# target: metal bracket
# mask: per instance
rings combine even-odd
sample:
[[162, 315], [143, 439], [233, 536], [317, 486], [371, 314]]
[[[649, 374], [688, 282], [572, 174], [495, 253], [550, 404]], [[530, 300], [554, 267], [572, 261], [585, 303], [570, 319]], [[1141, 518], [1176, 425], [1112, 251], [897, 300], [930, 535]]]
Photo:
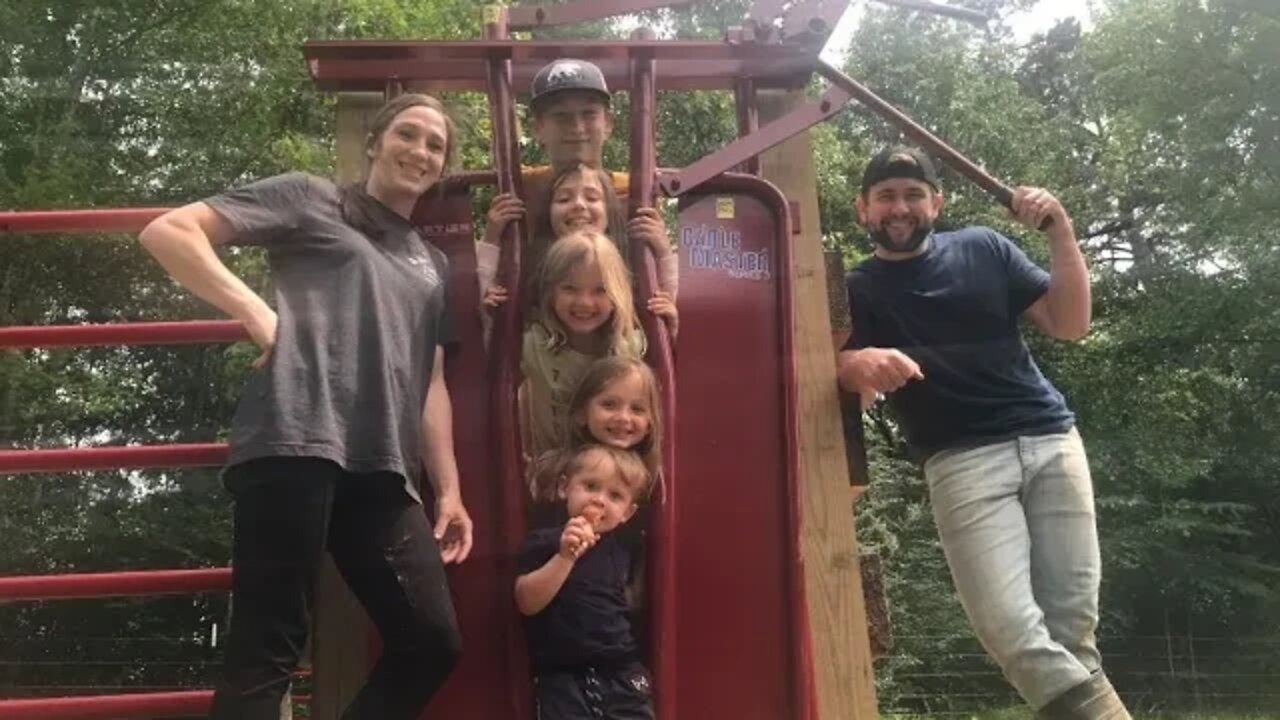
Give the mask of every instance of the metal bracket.
[[991, 175], [895, 107], [852, 78], [823, 61], [817, 60], [817, 70], [830, 84], [820, 101], [808, 103], [788, 113], [755, 132], [740, 138], [682, 170], [665, 173], [659, 179], [660, 185], [669, 196], [679, 196], [711, 178], [728, 171], [756, 155], [838, 113], [854, 98], [916, 142], [932, 155], [942, 158], [945, 163], [968, 178], [1006, 207], [1012, 204], [1013, 190]]
[[690, 190], [711, 178], [744, 163], [751, 158], [803, 131], [839, 113], [854, 98], [847, 90], [832, 84], [819, 100], [809, 102], [747, 135], [743, 136], [681, 170], [660, 174], [659, 184], [668, 195], [674, 197]]

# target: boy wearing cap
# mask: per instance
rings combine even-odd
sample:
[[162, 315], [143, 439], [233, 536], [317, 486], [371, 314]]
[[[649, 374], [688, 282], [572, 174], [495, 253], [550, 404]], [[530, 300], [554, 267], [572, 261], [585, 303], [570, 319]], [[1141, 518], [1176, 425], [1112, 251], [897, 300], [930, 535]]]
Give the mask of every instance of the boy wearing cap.
[[610, 94], [602, 71], [594, 63], [573, 59], [561, 59], [548, 64], [539, 70], [532, 81], [529, 118], [531, 135], [544, 148], [551, 162], [551, 172], [558, 172], [578, 164], [601, 169], [604, 143], [612, 133], [613, 125]]
[[[520, 198], [505, 194], [495, 197], [488, 214], [485, 238], [477, 247], [478, 272], [482, 289], [491, 285], [496, 272], [499, 254], [497, 240], [506, 224], [526, 216], [530, 226], [536, 228], [543, 225], [558, 178], [580, 166], [602, 170], [603, 148], [613, 129], [610, 94], [603, 72], [593, 63], [584, 60], [565, 58], [548, 63], [536, 73], [531, 85], [529, 124], [531, 134], [548, 155], [550, 166], [522, 167], [523, 196], [534, 200], [529, 206]], [[655, 208], [640, 208], [625, 226], [629, 242], [645, 244], [651, 248], [659, 275], [659, 284], [675, 302], [678, 292], [678, 258], [672, 251], [670, 238], [661, 215]], [[624, 200], [629, 190], [629, 174], [609, 171], [614, 193]]]
[[1014, 243], [987, 227], [970, 227], [951, 232], [932, 232], [944, 200], [932, 161], [916, 148], [890, 147], [873, 157], [866, 168], [855, 207], [875, 246], [874, 255], [849, 273], [845, 282], [854, 319], [852, 336], [840, 354], [839, 380], [843, 389], [860, 393], [865, 405], [886, 394], [914, 458], [923, 463], [936, 523], [959, 598], [979, 639], [1023, 698], [1045, 718], [1110, 720], [1130, 717], [1102, 670], [1094, 632], [1097, 624], [1100, 563], [1091, 480], [1085, 452], [1063, 397], [1040, 373], [1022, 337], [1018, 322], [1025, 317], [1051, 337], [1072, 341], [1085, 336], [1091, 319], [1088, 271], [1068, 215], [1056, 197], [1041, 188], [1017, 188], [1011, 205], [1015, 219], [1032, 229], [1047, 225], [1051, 254], [1050, 273], [1033, 264]]
[[[580, 164], [603, 170], [603, 147], [614, 128], [610, 94], [603, 72], [596, 64], [584, 60], [565, 58], [549, 63], [539, 70], [532, 81], [529, 106], [530, 134], [549, 156], [550, 166], [524, 168], [522, 176], [527, 196], [537, 198], [547, 194], [548, 186], [556, 176]], [[645, 208], [628, 222], [628, 235], [632, 241], [644, 242], [650, 246], [661, 271], [665, 268], [668, 274], [676, 272], [669, 238], [660, 214], [656, 210]], [[625, 198], [629, 190], [629, 173], [608, 171], [618, 197]]]

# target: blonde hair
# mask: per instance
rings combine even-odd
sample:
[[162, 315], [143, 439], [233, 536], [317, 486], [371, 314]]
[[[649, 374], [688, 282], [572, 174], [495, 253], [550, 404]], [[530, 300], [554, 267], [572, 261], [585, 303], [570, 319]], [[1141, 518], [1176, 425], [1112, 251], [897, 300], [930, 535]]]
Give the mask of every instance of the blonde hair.
[[592, 399], [603, 393], [609, 385], [634, 373], [638, 373], [645, 387], [645, 396], [649, 404], [650, 418], [648, 433], [640, 442], [628, 449], [640, 458], [653, 478], [661, 477], [663, 429], [663, 421], [659, 383], [650, 367], [640, 359], [624, 356], [612, 356], [595, 361], [587, 370], [576, 386], [569, 403], [567, 418], [567, 446], [572, 447], [599, 442], [598, 438], [592, 436], [585, 420], [586, 407]]
[[653, 483], [653, 477], [639, 456], [631, 451], [597, 443], [591, 443], [578, 446], [570, 450], [560, 451], [554, 468], [558, 486], [569, 481], [572, 477], [586, 469], [591, 455], [602, 454], [611, 460], [626, 485], [632, 490], [634, 503], [641, 504], [649, 498]]
[[608, 321], [597, 331], [608, 334], [608, 355], [617, 354], [630, 345], [634, 336], [640, 332], [633, 303], [629, 272], [613, 242], [600, 233], [584, 230], [572, 233], [558, 240], [549, 247], [537, 270], [535, 318], [550, 332], [549, 350], [559, 350], [567, 343], [568, 333], [563, 324], [555, 314], [554, 303], [556, 289], [578, 265], [585, 263], [595, 263], [599, 268], [606, 293], [613, 305], [613, 310]]

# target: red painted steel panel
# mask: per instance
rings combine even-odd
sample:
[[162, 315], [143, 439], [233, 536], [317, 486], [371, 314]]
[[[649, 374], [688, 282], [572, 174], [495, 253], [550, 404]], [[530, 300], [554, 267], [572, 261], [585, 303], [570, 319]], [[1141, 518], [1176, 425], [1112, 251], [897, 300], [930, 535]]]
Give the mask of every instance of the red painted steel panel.
[[512, 715], [512, 686], [529, 681], [524, 654], [512, 656], [511, 647], [523, 648], [523, 638], [512, 639], [509, 632], [520, 627], [514, 602], [510, 554], [522, 539], [503, 519], [504, 493], [523, 507], [524, 491], [518, 477], [500, 477], [494, 451], [488, 363], [482, 343], [470, 201], [466, 187], [440, 198], [429, 198], [414, 215], [426, 236], [450, 258], [449, 305], [458, 342], [446, 358], [446, 376], [453, 404], [455, 444], [464, 501], [475, 524], [475, 547], [465, 564], [450, 570], [450, 583], [463, 637], [463, 654], [459, 666], [422, 718], [446, 717], [460, 720], [525, 719], [533, 717], [527, 702], [523, 714]]
[[80, 471], [89, 470], [108, 470], [124, 468], [148, 468], [218, 466], [225, 462], [227, 451], [225, 444], [209, 443], [205, 444], [182, 444], [142, 446], [89, 447], [30, 450], [0, 450], [0, 473], [16, 474], [21, 473]]
[[248, 339], [247, 333], [239, 321], [177, 321], [171, 322], [123, 323], [46, 326], [16, 326], [0, 327], [0, 348], [40, 348], [76, 346], [186, 344], [231, 342]]
[[205, 568], [188, 570], [167, 570], [0, 577], [0, 601], [9, 602], [13, 601], [183, 594], [230, 591], [231, 585], [231, 568]]
[[7, 720], [148, 720], [152, 718], [204, 717], [207, 713], [213, 694], [211, 690], [195, 691], [74, 697], [0, 700], [0, 718]]
[[774, 212], [757, 198], [740, 195], [699, 195], [682, 201], [679, 228], [681, 264], [681, 331], [678, 359], [680, 417], [676, 427], [682, 483], [677, 512], [680, 602], [677, 610], [679, 658], [682, 671], [677, 692], [681, 717], [728, 717], [744, 720], [807, 720], [810, 683], [797, 549], [798, 529], [795, 516], [793, 430], [788, 421], [788, 327], [780, 296], [783, 268]]

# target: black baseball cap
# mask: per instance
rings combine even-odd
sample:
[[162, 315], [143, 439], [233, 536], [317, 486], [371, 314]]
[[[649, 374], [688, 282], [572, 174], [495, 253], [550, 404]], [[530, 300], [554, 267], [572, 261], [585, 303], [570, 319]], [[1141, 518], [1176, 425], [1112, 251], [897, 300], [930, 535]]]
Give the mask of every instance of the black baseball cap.
[[556, 93], [572, 90], [584, 91], [597, 95], [607, 107], [612, 100], [603, 73], [596, 64], [583, 60], [565, 58], [549, 63], [539, 70], [532, 81], [530, 106], [535, 109], [543, 101]]
[[895, 178], [908, 178], [920, 180], [932, 186], [935, 191], [939, 190], [939, 183], [937, 171], [933, 161], [923, 152], [916, 148], [898, 145], [885, 148], [875, 155], [868, 163], [864, 171], [861, 184], [861, 191], [864, 195], [874, 185], [882, 181]]

